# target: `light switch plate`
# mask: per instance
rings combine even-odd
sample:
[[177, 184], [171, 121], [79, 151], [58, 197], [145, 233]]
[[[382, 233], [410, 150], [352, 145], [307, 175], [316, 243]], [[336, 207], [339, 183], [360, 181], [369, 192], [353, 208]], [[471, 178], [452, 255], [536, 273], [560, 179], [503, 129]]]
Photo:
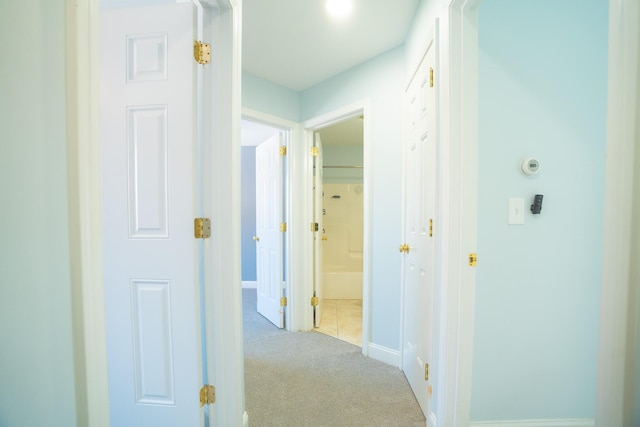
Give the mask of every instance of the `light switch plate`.
[[509, 198], [508, 217], [508, 225], [520, 225], [524, 224], [525, 215], [524, 204], [524, 198]]

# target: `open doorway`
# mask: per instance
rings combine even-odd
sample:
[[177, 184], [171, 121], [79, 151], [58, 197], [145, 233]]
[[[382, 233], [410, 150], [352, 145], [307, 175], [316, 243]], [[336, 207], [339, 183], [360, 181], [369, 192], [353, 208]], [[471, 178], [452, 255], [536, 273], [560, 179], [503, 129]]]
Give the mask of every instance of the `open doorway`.
[[314, 235], [314, 260], [315, 294], [318, 298], [314, 322], [317, 331], [362, 347], [363, 304], [364, 214], [364, 136], [363, 115], [359, 114], [315, 131], [316, 158], [314, 164], [314, 210], [319, 229]]
[[286, 153], [287, 132], [283, 130], [264, 123], [243, 118], [241, 125], [241, 241], [242, 289], [255, 289], [258, 313], [280, 328], [286, 328], [286, 254], [287, 242], [285, 237], [286, 227], [286, 209], [287, 201], [286, 164], [282, 159]]

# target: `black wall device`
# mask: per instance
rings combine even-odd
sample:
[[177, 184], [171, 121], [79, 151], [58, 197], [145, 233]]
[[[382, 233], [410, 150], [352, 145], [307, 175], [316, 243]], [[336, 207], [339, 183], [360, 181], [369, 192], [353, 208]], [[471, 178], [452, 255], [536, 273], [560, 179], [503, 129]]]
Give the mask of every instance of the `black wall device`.
[[531, 210], [532, 214], [539, 214], [541, 213], [542, 205], [543, 195], [537, 194], [536, 196], [535, 194], [534, 202], [531, 206]]

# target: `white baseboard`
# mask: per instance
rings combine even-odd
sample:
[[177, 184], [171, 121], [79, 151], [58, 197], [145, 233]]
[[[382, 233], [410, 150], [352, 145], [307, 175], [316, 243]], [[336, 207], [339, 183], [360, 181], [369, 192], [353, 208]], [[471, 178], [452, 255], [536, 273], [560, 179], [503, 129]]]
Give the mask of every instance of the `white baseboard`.
[[436, 427], [437, 425], [437, 420], [436, 415], [432, 412], [430, 412], [428, 417], [427, 418], [427, 427]]
[[246, 410], [243, 414], [243, 427], [249, 427], [249, 418], [247, 413]]
[[383, 362], [396, 367], [399, 367], [399, 351], [391, 349], [372, 343], [368, 343], [368, 356], [372, 358]]
[[257, 282], [255, 281], [242, 281], [242, 288], [246, 288], [255, 289], [257, 288]]
[[469, 427], [594, 427], [595, 423], [594, 419], [539, 419], [537, 420], [522, 420], [500, 421], [491, 421], [471, 422]]

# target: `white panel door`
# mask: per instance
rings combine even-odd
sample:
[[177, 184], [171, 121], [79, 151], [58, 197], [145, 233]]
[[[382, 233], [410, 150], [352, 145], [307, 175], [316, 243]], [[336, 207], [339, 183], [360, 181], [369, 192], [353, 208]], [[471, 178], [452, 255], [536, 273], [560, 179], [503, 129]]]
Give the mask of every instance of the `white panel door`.
[[317, 304], [314, 308], [314, 327], [319, 327], [322, 316], [322, 295], [323, 263], [323, 254], [322, 235], [324, 230], [323, 217], [323, 166], [323, 153], [320, 133], [314, 132], [314, 146], [316, 150], [314, 160], [314, 220], [319, 230], [313, 233], [314, 239], [314, 295], [317, 299]]
[[257, 311], [279, 328], [283, 328], [283, 309], [280, 304], [280, 299], [283, 295], [282, 266], [282, 233], [279, 228], [282, 221], [282, 158], [280, 154], [281, 137], [278, 133], [256, 147], [256, 226], [257, 280]]
[[[410, 251], [404, 255], [403, 340], [403, 370], [425, 415], [429, 417], [432, 380], [435, 373], [433, 365], [434, 300], [434, 264], [435, 248], [431, 224], [435, 218], [436, 188], [437, 175], [436, 170], [436, 94], [435, 85], [431, 86], [431, 70], [435, 68], [435, 43], [431, 43], [405, 94], [407, 137], [405, 143], [405, 204], [404, 208], [405, 222], [405, 239]], [[427, 363], [431, 372], [430, 377], [427, 381], [426, 370]]]
[[193, 233], [195, 172], [194, 167], [195, 129], [194, 123], [195, 63], [193, 58], [194, 12], [192, 4], [179, 4], [140, 8], [104, 10], [101, 14], [101, 88], [100, 97], [104, 282], [109, 383], [110, 414], [112, 426], [197, 426], [202, 424], [198, 396], [201, 380], [201, 360], [199, 312], [196, 291], [196, 248]]

